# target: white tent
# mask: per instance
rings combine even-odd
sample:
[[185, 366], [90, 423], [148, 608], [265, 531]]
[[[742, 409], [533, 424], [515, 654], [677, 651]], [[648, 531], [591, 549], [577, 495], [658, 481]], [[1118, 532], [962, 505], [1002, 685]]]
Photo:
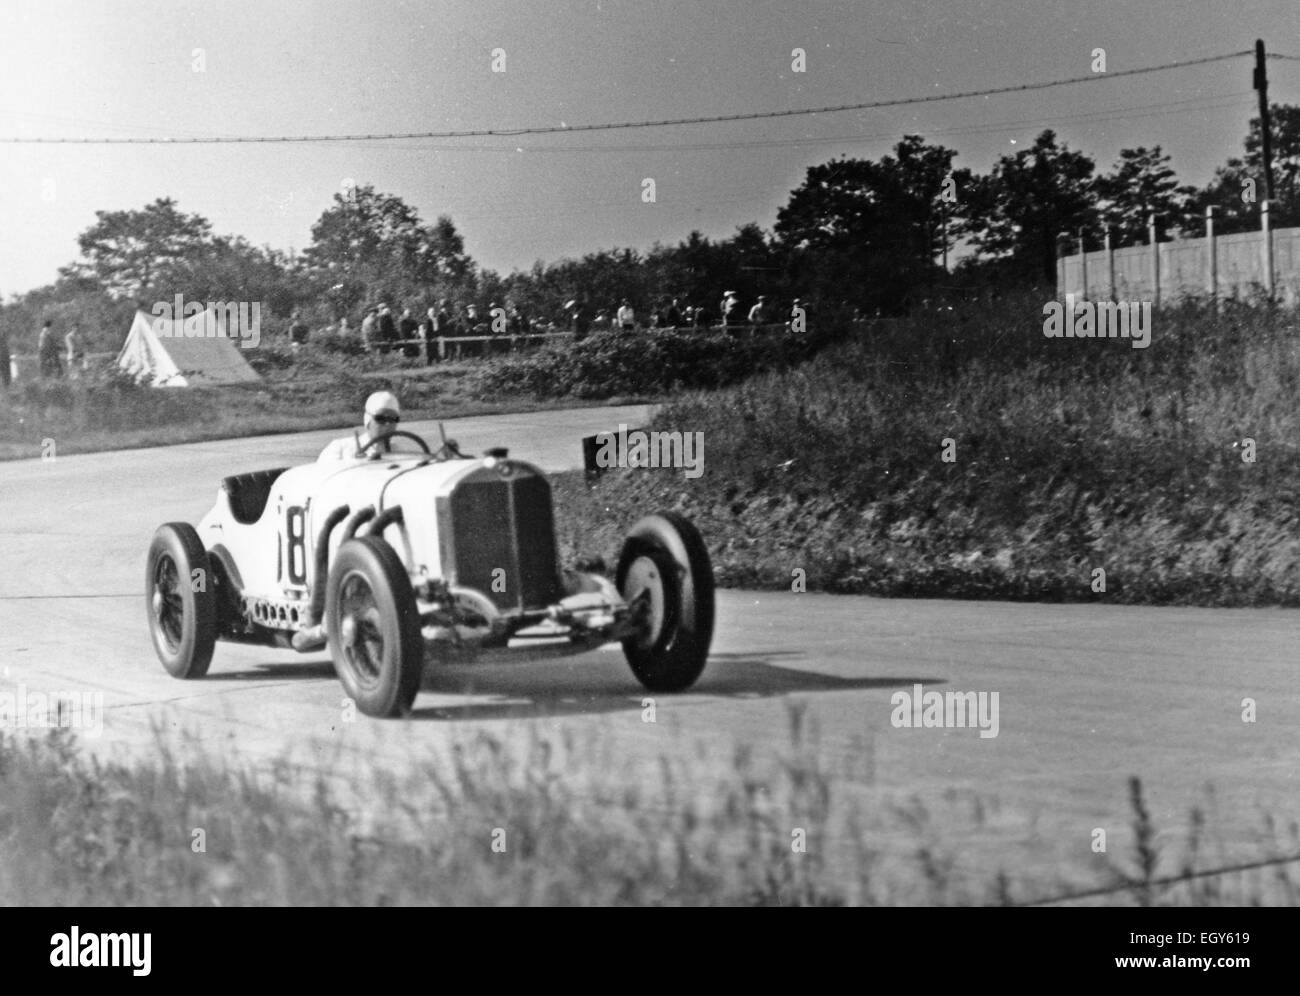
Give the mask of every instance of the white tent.
[[181, 322], [155, 317], [137, 310], [129, 333], [117, 359], [118, 366], [134, 376], [150, 375], [154, 386], [167, 387], [201, 386], [259, 381], [260, 377], [246, 361], [234, 339], [223, 335], [216, 335], [205, 314], [195, 315]]

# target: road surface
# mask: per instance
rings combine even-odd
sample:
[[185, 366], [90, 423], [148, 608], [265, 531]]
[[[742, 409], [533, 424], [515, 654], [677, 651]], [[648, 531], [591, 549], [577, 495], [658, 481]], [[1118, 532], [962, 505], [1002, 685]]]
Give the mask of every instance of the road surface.
[[[399, 767], [483, 729], [509, 739], [529, 731], [593, 730], [624, 758], [690, 755], [726, 767], [736, 746], [787, 747], [790, 703], [802, 703], [828, 765], [847, 774], [879, 810], [921, 811], [962, 874], [988, 881], [1000, 867], [1014, 876], [1095, 869], [1094, 830], [1107, 829], [1113, 852], [1126, 837], [1128, 776], [1141, 776], [1161, 846], [1175, 846], [1193, 804], [1208, 805], [1226, 854], [1256, 854], [1252, 833], [1267, 812], [1285, 823], [1300, 812], [1300, 683], [1295, 662], [1300, 620], [1294, 612], [909, 600], [778, 592], [720, 591], [715, 649], [701, 681], [688, 693], [656, 700], [656, 723], [643, 722], [643, 698], [616, 646], [566, 661], [462, 668], [428, 674], [410, 722], [341, 721], [341, 691], [326, 655], [220, 644], [208, 679], [183, 683], [168, 676], [155, 659], [144, 618], [143, 561], [152, 531], [165, 520], [199, 520], [223, 475], [310, 460], [338, 430], [0, 463], [0, 694], [100, 693], [103, 729], [86, 731], [86, 745], [110, 756], [148, 756], [162, 735], [256, 763], [276, 757], [323, 770], [345, 758], [359, 770]], [[580, 466], [582, 435], [646, 419], [645, 408], [603, 408], [455, 420], [446, 427], [471, 452], [496, 444], [552, 470]], [[982, 738], [977, 728], [899, 728], [891, 695], [931, 690], [998, 694], [998, 735]], [[904, 851], [925, 836], [919, 832], [892, 845]], [[1242, 720], [1247, 698], [1255, 704], [1254, 722]], [[432, 422], [408, 427], [435, 436]]]

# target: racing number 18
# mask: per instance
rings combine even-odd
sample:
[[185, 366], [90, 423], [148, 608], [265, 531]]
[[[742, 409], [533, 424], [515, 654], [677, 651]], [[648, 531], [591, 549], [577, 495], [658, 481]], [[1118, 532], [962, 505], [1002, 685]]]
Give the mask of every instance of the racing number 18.
[[289, 581], [294, 584], [306, 584], [305, 531], [304, 508], [294, 505], [286, 511], [287, 565]]

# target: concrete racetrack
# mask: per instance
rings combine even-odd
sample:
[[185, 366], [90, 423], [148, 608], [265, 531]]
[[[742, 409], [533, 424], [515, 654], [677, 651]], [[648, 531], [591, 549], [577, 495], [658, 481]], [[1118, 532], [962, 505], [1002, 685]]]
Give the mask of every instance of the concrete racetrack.
[[[327, 656], [219, 643], [209, 677], [184, 683], [167, 676], [154, 656], [145, 619], [142, 573], [150, 535], [165, 520], [197, 521], [213, 501], [219, 478], [232, 473], [311, 460], [337, 430], [3, 463], [0, 470], [0, 690], [101, 692], [105, 709], [102, 733], [85, 738], [95, 751], [147, 757], [162, 736], [179, 733], [219, 754], [324, 767], [344, 756], [359, 767], [397, 768], [482, 728], [509, 739], [531, 728], [597, 730], [621, 756], [646, 759], [687, 750], [725, 766], [737, 745], [786, 745], [789, 702], [803, 702], [829, 763], [850, 765], [872, 805], [921, 805], [965, 874], [990, 880], [1000, 867], [1015, 875], [1093, 867], [1092, 830], [1106, 827], [1114, 853], [1127, 832], [1127, 776], [1141, 776], [1156, 825], [1176, 835], [1207, 784], [1214, 786], [1212, 818], [1228, 855], [1253, 855], [1250, 833], [1265, 811], [1286, 820], [1300, 813], [1300, 697], [1293, 654], [1297, 617], [1285, 611], [889, 600], [783, 592], [720, 591], [714, 653], [700, 682], [686, 694], [657, 698], [657, 723], [642, 722], [642, 695], [616, 646], [562, 661], [430, 671], [410, 721], [341, 723], [341, 691]], [[607, 408], [465, 419], [446, 424], [467, 451], [498, 444], [551, 470], [580, 466], [582, 435], [645, 420], [645, 408]], [[910, 729], [891, 726], [891, 694], [921, 683], [927, 690], [999, 693], [999, 735], [982, 739], [976, 729]], [[1242, 722], [1243, 698], [1256, 702], [1257, 722]], [[436, 439], [433, 422], [406, 427]], [[627, 509], [628, 523], [647, 510]]]

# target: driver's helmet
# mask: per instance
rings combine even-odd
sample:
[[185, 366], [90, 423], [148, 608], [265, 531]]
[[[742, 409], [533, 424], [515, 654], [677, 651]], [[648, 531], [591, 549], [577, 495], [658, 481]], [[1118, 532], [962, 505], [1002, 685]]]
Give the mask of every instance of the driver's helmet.
[[400, 405], [396, 395], [389, 391], [379, 391], [372, 394], [367, 398], [364, 409], [366, 414], [372, 417], [377, 417], [381, 415], [390, 415], [395, 419], [400, 417]]

